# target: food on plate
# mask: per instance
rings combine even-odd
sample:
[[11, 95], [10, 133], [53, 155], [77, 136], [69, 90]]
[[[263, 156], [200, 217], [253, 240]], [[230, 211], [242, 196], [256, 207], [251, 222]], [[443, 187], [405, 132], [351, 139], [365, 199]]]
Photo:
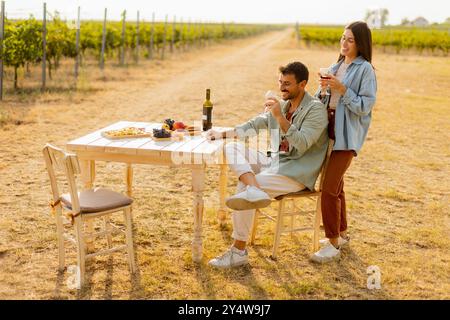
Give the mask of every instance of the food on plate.
[[174, 119], [169, 118], [165, 119], [161, 127], [161, 131], [163, 129], [173, 135], [171, 136], [173, 137], [177, 137], [181, 139], [184, 135], [180, 134], [175, 134], [176, 132], [181, 133], [189, 133], [190, 135], [194, 135], [194, 131], [196, 133], [201, 130], [199, 129], [201, 128], [194, 128], [193, 126], [189, 126], [184, 123], [181, 121], [175, 121]]
[[172, 128], [173, 126], [173, 130], [182, 129], [186, 129], [187, 127], [183, 122], [177, 121], [178, 122], [174, 122]]
[[173, 126], [175, 122], [175, 120], [168, 118], [164, 120], [164, 124], [165, 124], [169, 127], [168, 130], [174, 130], [173, 127]]
[[166, 130], [167, 129], [161, 128], [163, 129], [153, 129], [153, 136], [156, 138], [170, 138], [171, 136], [171, 132]]
[[146, 134], [145, 128], [130, 127], [126, 127], [121, 129], [105, 131], [103, 133], [108, 136], [115, 137], [135, 136], [144, 135]]
[[199, 127], [189, 126], [185, 126], [187, 127], [183, 130], [187, 130], [191, 136], [197, 135], [201, 133], [201, 128]]
[[185, 130], [178, 129], [178, 130], [172, 132], [172, 140], [179, 141], [183, 141], [186, 134]]

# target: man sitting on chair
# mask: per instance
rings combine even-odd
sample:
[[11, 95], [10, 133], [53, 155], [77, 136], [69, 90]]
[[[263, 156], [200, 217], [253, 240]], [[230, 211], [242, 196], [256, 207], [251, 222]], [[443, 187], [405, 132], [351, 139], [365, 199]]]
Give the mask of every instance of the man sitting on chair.
[[209, 261], [209, 265], [220, 268], [228, 268], [248, 264], [248, 254], [245, 248], [252, 225], [255, 209], [269, 206], [272, 198], [284, 194], [300, 191], [306, 188], [313, 190], [314, 186], [327, 151], [328, 137], [326, 128], [328, 123], [326, 107], [318, 100], [305, 91], [309, 73], [305, 65], [299, 62], [294, 62], [279, 68], [279, 86], [282, 96], [281, 102], [274, 98], [268, 98], [265, 104], [266, 112], [227, 132], [218, 132], [212, 129], [207, 132], [207, 138], [211, 140], [223, 138], [243, 138], [257, 135], [262, 130], [268, 130], [270, 137], [270, 144], [272, 152], [268, 154], [249, 149], [240, 143], [228, 143], [225, 147], [226, 161], [233, 172], [237, 175], [239, 180], [237, 193], [226, 200], [226, 205], [234, 211], [232, 215], [234, 244], [224, 254]]

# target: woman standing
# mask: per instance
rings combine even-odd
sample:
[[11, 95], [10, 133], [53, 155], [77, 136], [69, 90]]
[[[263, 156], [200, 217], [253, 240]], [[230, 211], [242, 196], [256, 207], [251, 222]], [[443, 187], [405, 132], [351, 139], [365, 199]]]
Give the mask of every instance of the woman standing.
[[352, 160], [359, 152], [365, 140], [371, 120], [372, 111], [376, 98], [377, 85], [374, 69], [371, 63], [372, 57], [372, 42], [371, 31], [365, 22], [353, 22], [346, 27], [340, 41], [340, 54], [337, 62], [329, 68], [329, 74], [321, 77], [318, 95], [322, 98], [321, 93], [321, 88], [327, 88], [332, 92], [327, 101], [329, 117], [329, 137], [334, 140], [334, 145], [324, 179], [322, 189], [321, 203], [323, 223], [327, 240], [321, 241], [324, 247], [312, 255], [311, 260], [318, 262], [327, 262], [340, 257], [340, 248], [348, 244], [345, 195], [344, 188], [344, 175]]

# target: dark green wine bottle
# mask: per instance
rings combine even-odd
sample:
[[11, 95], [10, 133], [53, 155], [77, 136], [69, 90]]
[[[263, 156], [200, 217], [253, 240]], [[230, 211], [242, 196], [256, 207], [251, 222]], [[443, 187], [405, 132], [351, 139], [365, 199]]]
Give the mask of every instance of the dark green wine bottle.
[[213, 104], [210, 99], [210, 89], [206, 89], [206, 99], [204, 103], [203, 104], [203, 112], [202, 123], [203, 131], [206, 131], [212, 128], [212, 116]]

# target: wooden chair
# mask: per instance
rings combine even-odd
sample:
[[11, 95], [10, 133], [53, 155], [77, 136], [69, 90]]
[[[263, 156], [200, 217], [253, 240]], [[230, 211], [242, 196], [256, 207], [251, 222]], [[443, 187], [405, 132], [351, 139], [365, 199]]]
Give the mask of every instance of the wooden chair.
[[[65, 240], [77, 246], [78, 278], [77, 288], [81, 288], [85, 281], [85, 261], [99, 255], [112, 253], [121, 250], [127, 250], [129, 266], [132, 273], [136, 270], [133, 245], [132, 233], [131, 210], [132, 199], [119, 193], [107, 189], [97, 188], [78, 192], [76, 182], [76, 175], [81, 173], [77, 155], [67, 153], [62, 150], [47, 143], [43, 150], [43, 154], [50, 180], [53, 197], [51, 204], [56, 220], [59, 257], [59, 270], [65, 270]], [[106, 236], [108, 248], [92, 253], [87, 252], [86, 243], [100, 236]], [[104, 217], [104, 231], [85, 233], [85, 223], [100, 217]], [[125, 232], [110, 222], [112, 213], [123, 211], [125, 223]], [[113, 247], [112, 235], [120, 232], [125, 233], [126, 245], [122, 245]], [[60, 194], [57, 178], [62, 173], [68, 186], [68, 193]], [[64, 231], [69, 224], [74, 227], [75, 238]], [[70, 217], [69, 221], [66, 216]]]
[[[328, 145], [327, 154], [321, 167], [319, 178], [319, 187], [313, 191], [305, 190], [278, 196], [271, 203], [278, 203], [278, 211], [276, 216], [272, 216], [259, 209], [257, 209], [254, 216], [251, 237], [249, 244], [254, 244], [258, 220], [262, 216], [276, 222], [275, 228], [273, 248], [271, 257], [276, 260], [277, 256], [277, 252], [280, 242], [280, 238], [283, 233], [291, 233], [298, 231], [308, 231], [313, 230], [313, 252], [316, 252], [319, 248], [319, 235], [322, 215], [321, 210], [321, 192], [325, 173], [327, 168], [333, 145], [333, 141], [331, 139]], [[294, 216], [311, 214], [312, 212], [314, 215], [314, 222], [312, 227], [304, 227], [294, 228]], [[314, 200], [315, 197], [316, 199], [315, 211], [305, 211], [296, 205], [295, 200], [304, 199]], [[284, 218], [291, 217], [290, 228], [285, 228], [284, 223]], [[292, 209], [287, 211], [286, 207], [289, 200], [292, 204]]]

